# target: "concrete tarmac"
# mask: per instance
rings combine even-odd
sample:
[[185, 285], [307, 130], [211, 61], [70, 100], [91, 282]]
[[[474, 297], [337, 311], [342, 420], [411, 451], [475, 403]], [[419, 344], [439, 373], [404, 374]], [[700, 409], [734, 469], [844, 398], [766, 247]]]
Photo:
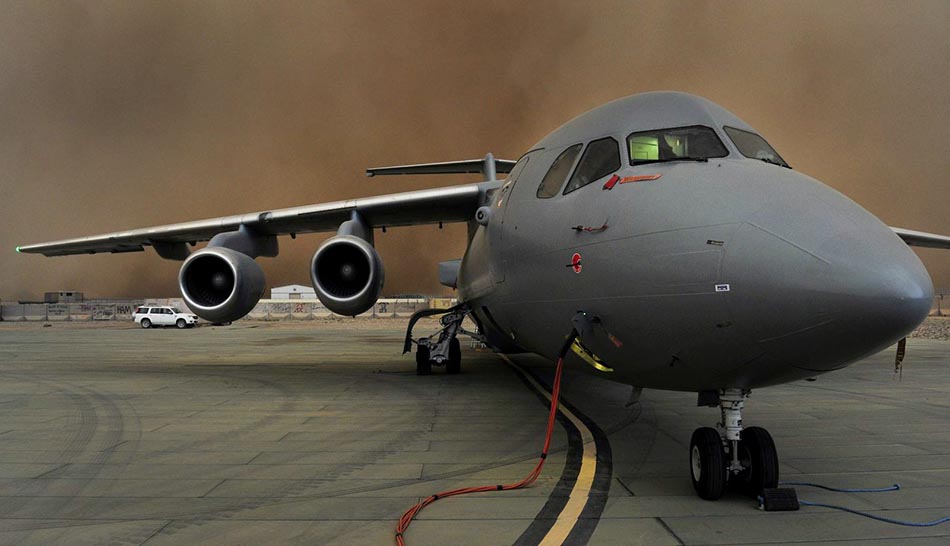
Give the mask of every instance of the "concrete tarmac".
[[[548, 413], [537, 391], [499, 356], [463, 347], [463, 374], [416, 377], [412, 355], [400, 356], [404, 320], [367, 323], [238, 323], [229, 327], [147, 330], [114, 324], [0, 324], [0, 544], [47, 545], [130, 545], [391, 544], [397, 517], [420, 499], [443, 489], [518, 481], [535, 466]], [[444, 499], [424, 510], [405, 535], [408, 545], [486, 544], [697, 545], [701, 544], [950, 545], [950, 524], [924, 528], [897, 526], [826, 508], [804, 507], [798, 512], [762, 512], [753, 501], [732, 492], [718, 502], [705, 502], [694, 495], [688, 476], [687, 447], [693, 428], [715, 424], [718, 410], [695, 407], [695, 394], [645, 391], [639, 403], [627, 408], [630, 388], [572, 370], [564, 378], [564, 396], [589, 432], [558, 424], [543, 476], [527, 489]], [[950, 342], [909, 339], [902, 382], [894, 379], [892, 349], [820, 379], [754, 391], [744, 411], [744, 424], [768, 427], [777, 442], [783, 479], [862, 488], [901, 484], [902, 490], [882, 493], [836, 493], [799, 486], [800, 498], [917, 522], [950, 516]], [[584, 509], [566, 541], [553, 542], [550, 536], [573, 485], [583, 482], [579, 464], [584, 433], [598, 438], [597, 472], [580, 502]], [[552, 368], [533, 356], [512, 359], [544, 383], [549, 382]]]

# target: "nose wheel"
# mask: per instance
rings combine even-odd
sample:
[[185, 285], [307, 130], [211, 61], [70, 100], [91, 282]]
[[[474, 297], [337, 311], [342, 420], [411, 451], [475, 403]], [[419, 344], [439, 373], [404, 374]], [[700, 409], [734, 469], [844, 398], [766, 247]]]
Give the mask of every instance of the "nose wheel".
[[717, 429], [706, 427], [697, 429], [691, 437], [689, 454], [690, 472], [693, 486], [699, 496], [706, 500], [718, 500], [725, 492], [727, 485], [731, 484], [740, 491], [752, 497], [759, 496], [763, 490], [777, 487], [779, 478], [778, 456], [774, 442], [768, 431], [760, 427], [742, 428], [741, 411], [749, 392], [735, 389], [727, 389], [719, 392], [719, 403], [723, 419]]
[[714, 428], [704, 427], [695, 430], [690, 441], [690, 467], [693, 486], [699, 496], [706, 500], [718, 500], [724, 494], [727, 481], [727, 473], [723, 445], [719, 434]]
[[738, 445], [738, 458], [744, 469], [734, 476], [735, 483], [742, 492], [753, 497], [760, 495], [763, 489], [777, 487], [779, 475], [778, 457], [774, 441], [766, 429], [758, 427], [750, 427], [742, 431], [741, 438]]

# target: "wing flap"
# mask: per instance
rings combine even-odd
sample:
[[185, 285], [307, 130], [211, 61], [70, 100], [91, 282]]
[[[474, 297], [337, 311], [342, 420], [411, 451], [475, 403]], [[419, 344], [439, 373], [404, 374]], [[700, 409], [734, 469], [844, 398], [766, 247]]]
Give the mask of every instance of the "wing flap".
[[890, 227], [894, 232], [910, 246], [946, 249], [950, 249], [950, 236], [941, 235], [895, 227]]
[[21, 246], [16, 248], [18, 252], [42, 254], [48, 256], [142, 251], [147, 246], [206, 241], [219, 233], [237, 230], [243, 224], [262, 234], [275, 235], [335, 231], [343, 221], [348, 220], [352, 211], [357, 210], [372, 227], [381, 227], [460, 222], [471, 219], [490, 191], [498, 187], [498, 182], [479, 183], [408, 192], [259, 212], [173, 224]]

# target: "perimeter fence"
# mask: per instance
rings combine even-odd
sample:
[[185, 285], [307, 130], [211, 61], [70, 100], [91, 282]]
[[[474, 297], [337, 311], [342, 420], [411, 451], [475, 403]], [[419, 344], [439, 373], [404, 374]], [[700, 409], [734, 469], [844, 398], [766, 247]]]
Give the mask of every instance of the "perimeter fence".
[[140, 301], [126, 301], [116, 302], [102, 301], [79, 303], [48, 304], [36, 303], [6, 303], [0, 304], [0, 320], [7, 321], [35, 321], [42, 322], [130, 320], [134, 309], [144, 302]]
[[[132, 321], [132, 315], [137, 306], [173, 306], [185, 311], [189, 308], [181, 298], [130, 300], [115, 301], [101, 300], [93, 302], [54, 304], [30, 303], [0, 303], [0, 320], [7, 321], [56, 322], [65, 321]], [[260, 300], [251, 312], [241, 320], [277, 321], [282, 320], [310, 320], [343, 317], [332, 312], [317, 300]], [[390, 299], [379, 299], [370, 310], [357, 316], [361, 318], [384, 318], [409, 317], [416, 311], [433, 307], [446, 308], [455, 304], [456, 300], [447, 298]]]

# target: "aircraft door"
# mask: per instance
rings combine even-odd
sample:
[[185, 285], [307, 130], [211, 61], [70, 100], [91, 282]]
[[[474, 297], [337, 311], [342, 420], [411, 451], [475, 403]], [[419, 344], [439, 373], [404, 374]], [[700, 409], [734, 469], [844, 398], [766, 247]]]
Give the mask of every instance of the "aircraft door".
[[511, 200], [518, 182], [528, 165], [531, 157], [536, 152], [532, 151], [524, 155], [516, 164], [501, 188], [497, 191], [492, 203], [492, 215], [488, 225], [489, 243], [489, 267], [492, 279], [495, 284], [505, 281], [505, 263], [503, 251], [505, 244], [506, 233], [510, 227], [505, 222]]

